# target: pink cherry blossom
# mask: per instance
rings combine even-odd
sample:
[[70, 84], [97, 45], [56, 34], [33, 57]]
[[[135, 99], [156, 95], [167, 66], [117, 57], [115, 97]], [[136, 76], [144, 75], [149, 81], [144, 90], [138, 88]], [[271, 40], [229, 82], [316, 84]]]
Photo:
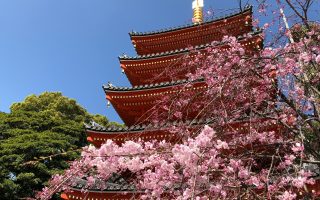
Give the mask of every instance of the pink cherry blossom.
[[315, 60], [317, 64], [320, 64], [320, 55], [317, 55], [317, 56]]
[[[164, 126], [160, 129], [180, 138], [178, 142], [167, 139], [145, 142], [143, 140], [127, 141], [120, 145], [108, 139], [100, 148], [89, 146], [84, 148], [80, 159], [71, 164], [70, 169], [63, 174], [54, 176], [48, 187], [44, 189], [39, 198], [48, 199], [53, 193], [67, 189], [75, 184], [75, 177], [88, 180], [88, 190], [96, 179], [107, 181], [114, 174], [122, 175], [139, 190], [145, 191], [143, 199], [159, 199], [165, 195], [170, 199], [235, 199], [249, 194], [261, 199], [281, 199], [288, 200], [300, 198], [299, 193], [316, 198], [316, 194], [312, 194], [303, 188], [314, 186], [317, 182], [311, 177], [317, 174], [307, 169], [318, 155], [319, 109], [319, 89], [320, 41], [320, 30], [316, 29], [290, 43], [262, 48], [262, 45], [257, 47], [258, 41], [264, 40], [264, 35], [248, 35], [242, 41], [235, 37], [225, 35], [220, 42], [212, 42], [209, 48], [198, 50], [189, 46], [189, 54], [183, 55], [180, 61], [189, 79], [186, 83], [174, 86], [172, 90], [179, 91], [157, 100], [157, 105], [148, 112], [151, 125], [157, 126], [172, 123], [172, 127]], [[168, 67], [160, 75], [174, 79], [181, 76], [181, 71]], [[270, 8], [267, 4], [260, 4], [260, 10], [263, 14]], [[128, 171], [132, 172], [133, 180], [123, 174]], [[282, 16], [276, 11], [272, 11], [276, 17]], [[272, 26], [275, 21], [271, 21], [265, 26]], [[276, 29], [282, 31], [287, 28], [281, 27]]]

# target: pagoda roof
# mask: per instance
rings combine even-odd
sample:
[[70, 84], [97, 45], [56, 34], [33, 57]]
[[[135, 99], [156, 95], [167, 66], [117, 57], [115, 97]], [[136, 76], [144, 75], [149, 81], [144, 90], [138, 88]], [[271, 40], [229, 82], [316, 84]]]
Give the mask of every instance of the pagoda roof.
[[[109, 179], [108, 181], [104, 181], [97, 179], [96, 179], [94, 184], [90, 186], [90, 190], [93, 191], [102, 191], [101, 188], [100, 188], [102, 184], [106, 187], [105, 188], [103, 191], [135, 191], [136, 189], [134, 185], [132, 184], [127, 183], [127, 182], [124, 178], [117, 174], [113, 174]], [[75, 189], [80, 189], [80, 190], [87, 185], [88, 185], [88, 181], [84, 179], [80, 178], [76, 178], [75, 183], [72, 188]]]
[[[143, 55], [131, 56], [123, 55], [119, 56], [119, 60], [131, 60], [144, 59], [148, 59], [153, 58], [166, 56], [178, 54], [183, 53], [190, 51], [190, 49], [188, 48], [184, 48], [182, 49], [178, 49], [164, 52], [158, 53], [149, 54]], [[202, 49], [211, 46], [211, 44], [204, 44], [196, 46], [195, 45], [195, 49]]]
[[[178, 49], [174, 51], [169, 51], [161, 53], [149, 54], [142, 56], [128, 57], [130, 56], [124, 55], [119, 57], [120, 65], [123, 71], [126, 75], [131, 85], [135, 86], [153, 83], [158, 83], [187, 78], [186, 74], [190, 73], [192, 69], [184, 67], [182, 66], [185, 61], [184, 57], [189, 54], [191, 59], [193, 59], [195, 52], [190, 50], [190, 48], [184, 48], [182, 49]], [[243, 47], [248, 53], [253, 52], [262, 48], [263, 44], [263, 39], [260, 33], [263, 31], [257, 30], [252, 32], [251, 32], [246, 36], [237, 36], [238, 40]], [[205, 54], [208, 47], [219, 48], [224, 49], [229, 48], [227, 44], [222, 42], [217, 42], [213, 43], [202, 44], [194, 47], [195, 49], [200, 52]], [[174, 69], [179, 69], [177, 74], [173, 76], [168, 76], [169, 72]]]
[[150, 124], [139, 124], [130, 126], [122, 127], [104, 127], [94, 123], [91, 125], [85, 125], [86, 130], [87, 134], [87, 140], [91, 143], [98, 147], [99, 147], [109, 139], [113, 141], [117, 144], [120, 145], [129, 140], [142, 140], [146, 141], [159, 140], [165, 140], [169, 142], [178, 142], [181, 138], [179, 135], [173, 134], [169, 131], [170, 127], [185, 124], [191, 125], [193, 127], [199, 125], [212, 123], [212, 119], [207, 119], [205, 120], [194, 120], [185, 122], [179, 121], [168, 122], [156, 124], [148, 123]]
[[130, 126], [120, 127], [105, 127], [100, 125], [96, 123], [90, 125], [85, 123], [85, 127], [87, 131], [92, 131], [97, 132], [103, 134], [117, 134], [123, 132], [129, 132], [127, 133], [134, 132], [139, 132], [147, 130], [157, 130], [165, 128], [167, 128], [181, 124], [195, 125], [199, 125], [210, 124], [213, 122], [213, 119], [209, 118], [205, 119], [197, 119], [189, 120], [185, 122], [180, 121], [176, 121], [170, 122], [168, 121], [164, 123], [156, 124], [139, 124]]
[[167, 87], [179, 85], [190, 82], [194, 83], [199, 82], [203, 82], [203, 79], [199, 79], [194, 81], [191, 81], [186, 79], [182, 79], [182, 80], [171, 81], [151, 84], [140, 85], [132, 87], [119, 87], [111, 85], [103, 85], [103, 88], [105, 92], [112, 91], [136, 91], [150, 89], [165, 88]]
[[170, 27], [172, 28], [161, 29], [156, 31], [144, 32], [139, 32], [133, 31], [128, 34], [131, 36], [147, 36], [165, 33], [175, 31], [186, 29], [199, 26], [200, 25], [210, 24], [210, 23], [219, 21], [227, 19], [235, 16], [240, 15], [248, 11], [251, 11], [252, 13], [252, 7], [251, 5], [247, 5], [242, 11], [236, 11], [232, 13], [230, 13], [224, 16], [216, 17], [210, 19], [202, 23], [192, 23], [180, 26]]
[[[88, 138], [88, 141], [95, 145], [97, 147], [99, 147], [108, 140], [111, 140], [120, 145], [127, 141], [132, 140], [142, 140], [146, 141], [159, 140], [165, 140], [169, 142], [177, 142], [181, 140], [181, 135], [170, 132], [170, 128], [182, 125], [188, 126], [191, 129], [196, 129], [205, 125], [209, 125], [214, 123], [215, 119], [211, 118], [207, 118], [203, 119], [197, 119], [182, 121], [165, 122], [157, 124], [145, 124], [135, 125], [127, 127], [113, 127], [111, 128], [98, 125], [86, 125], [86, 130]], [[243, 116], [242, 118], [230, 123], [224, 125], [220, 127], [214, 127], [218, 129], [222, 128], [227, 131], [235, 130], [245, 134], [245, 126], [253, 122], [259, 124], [265, 124], [260, 127], [266, 130], [279, 130], [279, 126], [274, 124], [271, 119], [257, 118], [250, 121], [247, 116]]]
[[[101, 199], [115, 199], [132, 199], [139, 196], [143, 191], [137, 191], [136, 186], [127, 182], [121, 175], [116, 174], [112, 174], [108, 181], [103, 181], [95, 178], [94, 184], [87, 188], [88, 181], [82, 178], [75, 178], [74, 183], [68, 190], [61, 194], [61, 199], [68, 200], [73, 200], [86, 199], [90, 200]], [[103, 185], [105, 189], [101, 190], [101, 185]]]
[[141, 196], [142, 192], [132, 191], [102, 191], [94, 190], [82, 189], [70, 188], [69, 191], [65, 191], [65, 192], [61, 194], [61, 199], [66, 200], [103, 200], [124, 200], [139, 199], [139, 196]]
[[252, 7], [248, 7], [242, 11], [239, 11], [230, 15], [226, 16], [216, 19], [209, 20], [202, 23], [192, 24], [178, 28], [177, 27], [163, 30], [145, 33], [138, 33], [134, 32], [130, 33], [130, 38], [133, 45], [137, 53], [137, 54], [141, 55], [164, 52], [188, 47], [189, 46], [194, 46], [202, 44], [209, 43], [213, 41], [218, 41], [222, 40], [223, 36], [227, 34], [236, 37], [240, 35], [246, 34], [252, 31]]
[[[133, 60], [146, 59], [150, 59], [155, 58], [162, 57], [179, 54], [189, 52], [190, 50], [190, 48], [186, 47], [187, 48], [178, 49], [164, 52], [148, 54], [144, 55], [129, 56], [124, 54], [118, 57], [120, 61], [123, 60]], [[198, 50], [200, 50], [208, 47], [213, 45], [211, 43], [207, 43], [207, 44], [196, 45], [194, 48]], [[256, 31], [249, 32], [247, 35], [255, 36], [261, 34], [262, 32], [262, 30], [254, 30]], [[238, 36], [237, 38], [239, 41], [247, 39], [247, 37], [242, 36]], [[215, 46], [223, 45], [223, 42], [218, 42]]]
[[[158, 105], [158, 100], [161, 100], [164, 95], [176, 95], [180, 92], [184, 91], [188, 91], [192, 93], [197, 92], [203, 91], [207, 86], [203, 80], [196, 80], [192, 81], [184, 79], [175, 81], [141, 85], [132, 87], [116, 87], [110, 84], [107, 86], [103, 86], [104, 92], [105, 90], [107, 100], [109, 100], [125, 124], [129, 126], [134, 125], [140, 123], [146, 123], [150, 122], [148, 116], [147, 116], [151, 110], [155, 109], [155, 106]], [[186, 88], [183, 87], [190, 83], [190, 87]], [[193, 118], [189, 112], [188, 118]]]
[[[116, 134], [126, 132], [128, 133], [133, 132], [139, 132], [149, 130], [156, 130], [169, 128], [173, 126], [176, 126], [184, 124], [185, 125], [192, 126], [205, 125], [209, 125], [213, 123], [215, 119], [211, 118], [208, 118], [204, 119], [195, 119], [184, 121], [179, 120], [173, 121], [172, 122], [168, 121], [157, 124], [151, 124], [153, 123], [145, 124], [139, 124], [130, 126], [118, 127], [105, 127], [100, 125], [96, 123], [89, 125], [90, 124], [85, 124], [85, 128], [87, 131], [91, 131], [102, 134]], [[257, 118], [249, 120], [247, 116], [243, 116], [243, 118], [241, 118], [228, 124], [226, 124], [226, 126], [230, 126], [238, 124], [243, 124], [248, 123], [257, 122], [261, 123], [266, 121], [274, 121], [273, 119], [263, 118]], [[269, 125], [274, 124], [274, 122], [273, 122]]]
[[144, 125], [146, 124], [141, 125], [137, 125], [121, 127], [114, 126], [110, 127], [105, 127], [95, 123], [90, 125], [89, 124], [85, 124], [85, 129], [88, 131], [92, 131], [99, 132], [103, 134], [116, 134], [120, 132], [130, 132], [141, 131], [145, 129], [147, 127], [149, 127], [149, 125]]

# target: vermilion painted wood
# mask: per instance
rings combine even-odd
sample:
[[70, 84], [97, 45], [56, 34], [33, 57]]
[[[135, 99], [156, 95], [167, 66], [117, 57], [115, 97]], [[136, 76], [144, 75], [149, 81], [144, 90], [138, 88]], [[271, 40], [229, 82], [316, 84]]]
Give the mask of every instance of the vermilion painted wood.
[[131, 34], [131, 40], [138, 54], [141, 55], [164, 52], [172, 50], [177, 49], [185, 48], [189, 46], [196, 46], [196, 45], [209, 43], [213, 41], [220, 41], [225, 35], [236, 36], [242, 35], [251, 31], [252, 31], [252, 27], [251, 23], [252, 19], [252, 7], [241, 13], [234, 14], [234, 15], [205, 23], [194, 25], [189, 27], [173, 29], [168, 31], [163, 31], [158, 33], [140, 34]]
[[[189, 54], [189, 50], [183, 50], [176, 53], [170, 53], [162, 55], [154, 56], [139, 57], [127, 58], [120, 58], [120, 64], [132, 86], [151, 84], [175, 80], [185, 79], [188, 73], [192, 73], [195, 69], [189, 68], [182, 65], [193, 58], [186, 59], [186, 55], [193, 56]], [[246, 51], [250, 52], [255, 51], [262, 48], [263, 39], [259, 33], [258, 33], [249, 38], [242, 38], [239, 42], [245, 47]], [[217, 48], [225, 49], [228, 46], [224, 45], [218, 45]], [[205, 46], [199, 49], [201, 53], [205, 53]], [[174, 75], [170, 74], [173, 69], [176, 73]]]

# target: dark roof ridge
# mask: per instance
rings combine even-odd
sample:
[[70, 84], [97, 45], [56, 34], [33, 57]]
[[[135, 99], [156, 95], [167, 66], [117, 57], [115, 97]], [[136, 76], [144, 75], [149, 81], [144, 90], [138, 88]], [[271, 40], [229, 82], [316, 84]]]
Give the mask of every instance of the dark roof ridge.
[[102, 134], [111, 134], [119, 132], [137, 132], [145, 130], [159, 130], [159, 128], [166, 128], [180, 124], [199, 125], [208, 124], [212, 123], [213, 119], [209, 118], [205, 119], [198, 119], [183, 121], [178, 121], [168, 122], [157, 124], [141, 124], [133, 125], [129, 127], [107, 127], [95, 126], [85, 125], [86, 130], [99, 132]]
[[[159, 57], [172, 55], [181, 53], [190, 51], [189, 50], [189, 49], [187, 46], [186, 48], [178, 49], [164, 52], [148, 54], [146, 55], [140, 55], [134, 56], [132, 57], [125, 54], [122, 55], [118, 57], [120, 61], [121, 60], [131, 60], [146, 59], [155, 58]], [[211, 43], [206, 43], [208, 44], [203, 44], [195, 46], [193, 47], [198, 50], [203, 49], [207, 47], [211, 46]], [[257, 30], [252, 31], [248, 33], [246, 34], [248, 35], [257, 35], [263, 32], [259, 29]], [[237, 39], [240, 40], [246, 39], [246, 37], [242, 36], [238, 36]], [[220, 40], [215, 46], [221, 45], [222, 43]]]
[[223, 20], [227, 18], [233, 17], [239, 15], [248, 11], [251, 11], [252, 13], [252, 5], [246, 5], [243, 10], [241, 10], [225, 15], [226, 16], [215, 17], [200, 24], [188, 24], [181, 26], [177, 26], [169, 28], [157, 30], [158, 31], [144, 32], [137, 32], [133, 31], [129, 33], [130, 37], [135, 36], [146, 36], [158, 34], [164, 33], [172, 31], [176, 31], [179, 30], [193, 27], [201, 25], [203, 25], [218, 21]]
[[112, 84], [104, 85], [102, 87], [105, 92], [108, 91], [132, 91], [149, 89], [158, 88], [163, 88], [163, 87], [179, 85], [185, 83], [192, 82], [190, 83], [201, 82], [203, 81], [202, 77], [201, 79], [194, 80], [182, 79], [180, 80], [163, 82], [159, 83], [140, 85], [132, 87], [121, 87], [113, 86]]
[[[97, 179], [96, 179], [94, 184], [89, 188], [86, 188], [90, 191], [94, 192], [96, 191], [103, 192], [110, 191], [108, 192], [117, 191], [136, 191], [136, 187], [132, 184], [127, 183], [123, 178], [116, 178], [119, 180], [115, 181], [112, 181], [114, 175], [113, 174], [109, 181], [104, 181]], [[86, 186], [88, 181], [82, 178], [77, 177], [73, 179], [75, 179], [75, 183], [72, 187], [72, 189], [78, 190], [76, 189], [82, 189]], [[106, 188], [103, 190], [101, 190], [99, 185], [102, 185], [102, 182], [104, 186], [105, 185]]]
[[[100, 127], [101, 125], [99, 127], [86, 125], [86, 127], [85, 127], [87, 131], [93, 131], [98, 132], [101, 134], [108, 134], [112, 135], [113, 134], [117, 134], [121, 132], [132, 132], [149, 131], [163, 129], [178, 125], [189, 125], [193, 126], [202, 125], [208, 125], [212, 124], [215, 120], [214, 118], [205, 118], [182, 121], [180, 120], [169, 122], [164, 122], [156, 124], [148, 123], [150, 124], [139, 124], [130, 126], [120, 127], [114, 127], [110, 128], [106, 127], [102, 128]], [[233, 121], [229, 124], [244, 123], [249, 123], [249, 117], [247, 116], [243, 116], [238, 119], [234, 121]], [[265, 120], [269, 118], [255, 118], [253, 121]]]

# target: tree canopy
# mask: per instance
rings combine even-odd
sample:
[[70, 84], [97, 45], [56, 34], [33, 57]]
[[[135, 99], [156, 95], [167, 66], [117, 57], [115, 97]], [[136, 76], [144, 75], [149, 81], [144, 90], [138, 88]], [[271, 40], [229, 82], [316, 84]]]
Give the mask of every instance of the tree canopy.
[[[70, 162], [79, 157], [82, 147], [87, 145], [86, 136], [83, 123], [89, 123], [95, 121], [105, 126], [109, 125], [108, 119], [104, 116], [90, 114], [74, 100], [64, 96], [59, 92], [45, 92], [40, 95], [30, 95], [24, 101], [12, 104], [10, 114], [0, 112], [0, 192], [5, 200], [16, 199], [34, 196], [35, 192], [43, 187], [52, 175], [58, 173], [62, 173], [64, 169], [68, 168]], [[119, 124], [112, 123], [114, 126]]]

